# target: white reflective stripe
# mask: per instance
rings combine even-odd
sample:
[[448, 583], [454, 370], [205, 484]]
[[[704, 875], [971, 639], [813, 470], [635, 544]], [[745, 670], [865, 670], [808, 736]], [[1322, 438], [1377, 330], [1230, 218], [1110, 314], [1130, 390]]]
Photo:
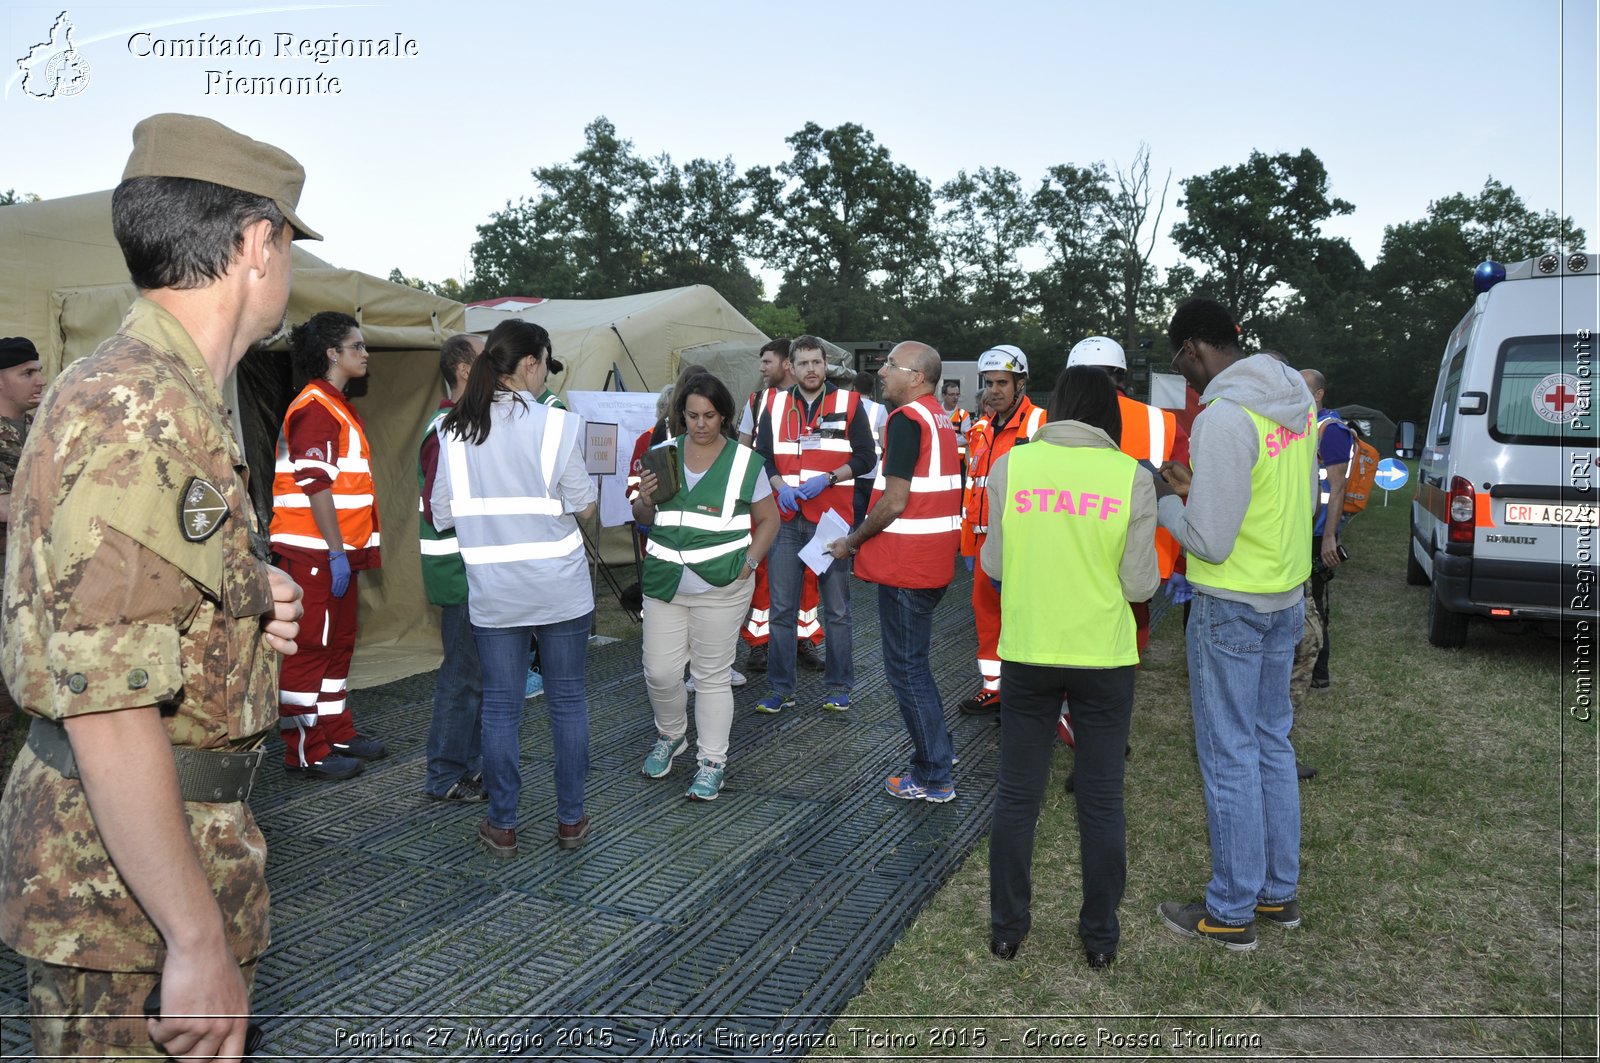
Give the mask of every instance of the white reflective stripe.
[[422, 498], [419, 495], [418, 504], [418, 513], [425, 513], [426, 509]]
[[982, 676], [986, 679], [999, 679], [1001, 671], [1001, 662], [997, 659], [979, 657], [977, 661]]
[[370, 474], [371, 470], [369, 461], [360, 457], [340, 457], [337, 461], [337, 466], [340, 471], [354, 473], [365, 473]]
[[977, 535], [987, 535], [987, 525], [972, 525], [971, 530], [972, 534]]
[[550, 412], [550, 422], [541, 438], [541, 470], [547, 491], [555, 495], [558, 473], [556, 466], [564, 433], [564, 420], [569, 414], [553, 406], [547, 406]]
[[[853, 453], [853, 448], [847, 438], [820, 438], [815, 446], [807, 449], [847, 453]], [[802, 446], [797, 442], [773, 443], [773, 452], [775, 457], [780, 454], [787, 456], [798, 455], [802, 453]]]
[[423, 539], [419, 541], [420, 553], [424, 556], [451, 556], [458, 555], [460, 551], [459, 543], [456, 538], [451, 537], [446, 539], [432, 540]]
[[796, 632], [797, 640], [802, 639], [806, 639], [821, 630], [821, 624], [814, 619], [808, 622], [797, 622]]
[[1030, 440], [1035, 436], [1044, 422], [1045, 410], [1040, 407], [1035, 407], [1030, 413], [1025, 427], [1025, 434], [1023, 438]]
[[318, 695], [316, 692], [306, 692], [285, 690], [279, 689], [279, 703], [296, 706], [307, 707], [317, 704]]
[[646, 553], [652, 557], [678, 565], [689, 565], [706, 562], [739, 551], [746, 550], [752, 542], [751, 537], [747, 535], [734, 542], [685, 551], [678, 551], [662, 545], [653, 537], [646, 542]]
[[[339, 494], [329, 491], [325, 493], [333, 497], [335, 510], [348, 510], [368, 508], [374, 504], [374, 496], [369, 494]], [[291, 508], [306, 509], [310, 508], [310, 496], [302, 493], [287, 495], [273, 495], [274, 508]]]
[[682, 527], [711, 532], [740, 531], [747, 531], [752, 527], [749, 513], [741, 514], [726, 518], [700, 513], [677, 510], [657, 511], [655, 526], [659, 528]]
[[1150, 441], [1149, 460], [1159, 465], [1165, 461], [1166, 436], [1165, 429], [1165, 419], [1160, 409], [1152, 405], [1146, 407], [1149, 428], [1148, 432]]
[[317, 712], [318, 716], [333, 716], [342, 714], [345, 710], [347, 702], [343, 697], [337, 701], [319, 702], [317, 706]]
[[[316, 725], [317, 715], [313, 713], [280, 717], [280, 728], [287, 724], [292, 725], [302, 730], [299, 743], [303, 748], [303, 728]], [[302, 767], [306, 765], [302, 747], [300, 762]]]
[[547, 560], [571, 556], [580, 552], [582, 541], [579, 533], [575, 531], [561, 539], [553, 542], [521, 543], [503, 546], [492, 546], [462, 547], [460, 553], [466, 564], [491, 564], [538, 560]]
[[770, 636], [770, 625], [765, 622], [758, 623], [754, 621], [749, 621], [744, 630], [750, 634], [753, 638], [761, 638]]
[[[741, 446], [735, 453], [733, 465], [728, 477], [722, 508], [722, 514], [734, 514], [738, 504], [742, 487], [749, 470], [751, 462], [755, 457], [755, 453], [752, 449]], [[743, 518], [745, 522], [744, 527], [749, 528], [747, 513]], [[735, 527], [730, 523], [729, 528]]]
[[998, 693], [1000, 688], [1000, 681], [998, 677], [992, 678], [984, 677], [982, 684], [982, 689], [986, 692], [991, 692]]
[[770, 609], [752, 609], [750, 612], [750, 619], [764, 622], [770, 619]]
[[452, 512], [457, 521], [464, 517], [539, 515], [544, 516], [561, 516], [564, 507], [559, 499], [536, 496], [513, 496], [510, 497], [452, 499]]
[[885, 530], [896, 534], [923, 535], [937, 534], [960, 530], [960, 518], [955, 515], [946, 516], [922, 518], [896, 518]]
[[974, 476], [970, 481], [971, 485], [976, 488], [986, 487], [988, 477], [985, 475], [983, 476]]
[[310, 459], [304, 459], [296, 462], [282, 462], [276, 471], [292, 475], [309, 470], [316, 470], [322, 472], [330, 479], [335, 479], [339, 471], [335, 465], [326, 462]]
[[324, 678], [321, 682], [321, 689], [323, 693], [335, 693], [347, 690], [347, 678]]

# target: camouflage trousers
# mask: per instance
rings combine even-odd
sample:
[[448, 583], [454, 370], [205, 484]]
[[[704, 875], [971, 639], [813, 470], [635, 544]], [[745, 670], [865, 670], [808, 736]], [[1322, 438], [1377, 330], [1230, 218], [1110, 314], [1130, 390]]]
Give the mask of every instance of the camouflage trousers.
[[1306, 602], [1304, 627], [1302, 637], [1295, 650], [1291, 674], [1291, 702], [1294, 713], [1297, 717], [1304, 708], [1306, 698], [1311, 686], [1313, 671], [1324, 641], [1323, 622], [1318, 611], [1312, 604], [1312, 587], [1309, 578], [1304, 585]]
[[[34, 1054], [38, 1057], [84, 1060], [115, 1058], [171, 1058], [151, 1041], [143, 1005], [160, 977], [156, 972], [109, 972], [59, 966], [28, 958], [27, 969]], [[255, 960], [240, 966], [248, 989], [254, 983]]]

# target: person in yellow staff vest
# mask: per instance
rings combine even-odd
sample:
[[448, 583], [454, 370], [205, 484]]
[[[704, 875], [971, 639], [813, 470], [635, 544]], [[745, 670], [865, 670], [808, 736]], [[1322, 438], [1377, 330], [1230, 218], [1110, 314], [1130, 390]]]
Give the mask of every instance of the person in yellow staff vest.
[[1168, 328], [1175, 371], [1180, 372], [1206, 405], [1193, 426], [1194, 469], [1185, 504], [1158, 481], [1158, 518], [1188, 553], [1187, 577], [1196, 592], [1187, 630], [1189, 672], [1198, 761], [1204, 783], [1212, 861], [1212, 877], [1201, 902], [1166, 901], [1157, 910], [1172, 931], [1241, 951], [1257, 947], [1257, 919], [1288, 929], [1299, 925], [1300, 804], [1294, 750], [1289, 737], [1293, 724], [1290, 678], [1293, 655], [1304, 625], [1303, 587], [1312, 569], [1308, 551], [1317, 487], [1315, 430], [1316, 404], [1300, 375], [1268, 354], [1246, 356], [1237, 343], [1238, 331], [1231, 314], [1214, 300], [1195, 298], [1179, 306]]
[[1153, 476], [1115, 446], [1122, 427], [1115, 389], [1105, 374], [1084, 365], [1064, 370], [1049, 401], [1051, 418], [1032, 444], [1002, 456], [989, 471], [990, 528], [981, 559], [986, 578], [1005, 585], [999, 646], [1001, 665], [1001, 746], [997, 797], [990, 842], [991, 952], [1012, 960], [1031, 926], [1031, 869], [1035, 829], [1050, 768], [1052, 736], [1064, 696], [1073, 705], [1079, 778], [1076, 803], [1084, 890], [1078, 930], [1090, 968], [1104, 969], [1113, 962], [1121, 933], [1116, 913], [1126, 882], [1126, 833], [1123, 806], [1124, 751], [1130, 728], [1138, 653], [1130, 602], [1148, 600], [1159, 584], [1155, 547], [1156, 500]]
[[960, 549], [969, 571], [974, 571], [972, 597], [977, 633], [977, 656], [982, 685], [976, 694], [959, 705], [964, 714], [987, 714], [998, 710], [1000, 667], [997, 647], [1001, 626], [1001, 608], [998, 594], [977, 563], [988, 528], [988, 502], [987, 479], [991, 466], [1020, 440], [1030, 440], [1044, 422], [1046, 411], [1033, 405], [1025, 394], [1029, 367], [1026, 355], [1017, 346], [1007, 344], [987, 349], [977, 360], [984, 415], [968, 432], [968, 458]]
[[[1137, 460], [1146, 460], [1163, 470], [1175, 464], [1186, 469], [1189, 463], [1188, 436], [1172, 412], [1133, 399], [1124, 391], [1127, 369], [1125, 351], [1116, 341], [1104, 336], [1093, 336], [1080, 341], [1068, 352], [1067, 367], [1090, 366], [1102, 369], [1115, 386], [1121, 424], [1118, 446], [1123, 453]], [[1162, 586], [1170, 579], [1181, 551], [1170, 532], [1159, 528], [1155, 530], [1155, 544]], [[1148, 644], [1150, 629], [1149, 600], [1130, 603], [1136, 625], [1137, 645], [1141, 658]], [[1057, 732], [1071, 745], [1069, 712], [1064, 706], [1062, 721]], [[1075, 787], [1076, 773], [1068, 772], [1064, 788], [1071, 793]]]

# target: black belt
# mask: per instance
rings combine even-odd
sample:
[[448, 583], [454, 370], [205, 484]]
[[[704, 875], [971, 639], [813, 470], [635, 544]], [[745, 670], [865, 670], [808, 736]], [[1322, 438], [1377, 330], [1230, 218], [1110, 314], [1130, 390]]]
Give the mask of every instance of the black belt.
[[[182, 800], [194, 802], [225, 803], [248, 801], [257, 771], [264, 757], [265, 746], [251, 750], [213, 751], [179, 747], [172, 747]], [[27, 743], [35, 756], [66, 778], [76, 779], [81, 777], [65, 728], [60, 722], [34, 716], [30, 727]]]

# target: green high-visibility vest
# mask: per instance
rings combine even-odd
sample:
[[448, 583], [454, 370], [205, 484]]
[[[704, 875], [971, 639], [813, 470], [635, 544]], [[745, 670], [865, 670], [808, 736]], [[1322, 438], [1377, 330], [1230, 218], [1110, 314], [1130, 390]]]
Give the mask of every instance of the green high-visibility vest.
[[[420, 494], [425, 489], [424, 474], [419, 457], [417, 472], [419, 490], [419, 546], [424, 587], [429, 603], [441, 606], [463, 605], [467, 602], [468, 590], [464, 564], [454, 530], [442, 531], [435, 529], [423, 515], [423, 501]], [[423, 439], [435, 432], [439, 423], [450, 410], [442, 409], [436, 412], [428, 424]], [[443, 450], [441, 446], [439, 460], [443, 460]]]
[[[752, 542], [750, 504], [764, 466], [754, 450], [728, 439], [717, 458], [691, 490], [683, 487], [658, 509], [646, 544], [642, 583], [643, 594], [661, 601], [671, 601], [677, 592], [686, 565], [713, 587], [727, 586], [739, 577]], [[687, 484], [687, 472], [682, 463], [686, 437], [677, 437], [680, 484]]]
[[999, 655], [1004, 660], [1044, 666], [1110, 668], [1138, 663], [1135, 621], [1121, 588], [1119, 570], [1127, 539], [1136, 461], [1113, 448], [1069, 447], [1037, 442], [1009, 451], [1005, 506], [1002, 517], [1004, 583]]
[[1214, 564], [1190, 555], [1186, 577], [1200, 586], [1257, 594], [1281, 593], [1302, 585], [1310, 575], [1311, 557], [1305, 546], [1312, 538], [1313, 517], [1312, 480], [1316, 457], [1315, 404], [1308, 405], [1306, 420], [1298, 433], [1243, 406], [1257, 432], [1258, 456], [1251, 470], [1251, 498], [1232, 552], [1222, 562]]

